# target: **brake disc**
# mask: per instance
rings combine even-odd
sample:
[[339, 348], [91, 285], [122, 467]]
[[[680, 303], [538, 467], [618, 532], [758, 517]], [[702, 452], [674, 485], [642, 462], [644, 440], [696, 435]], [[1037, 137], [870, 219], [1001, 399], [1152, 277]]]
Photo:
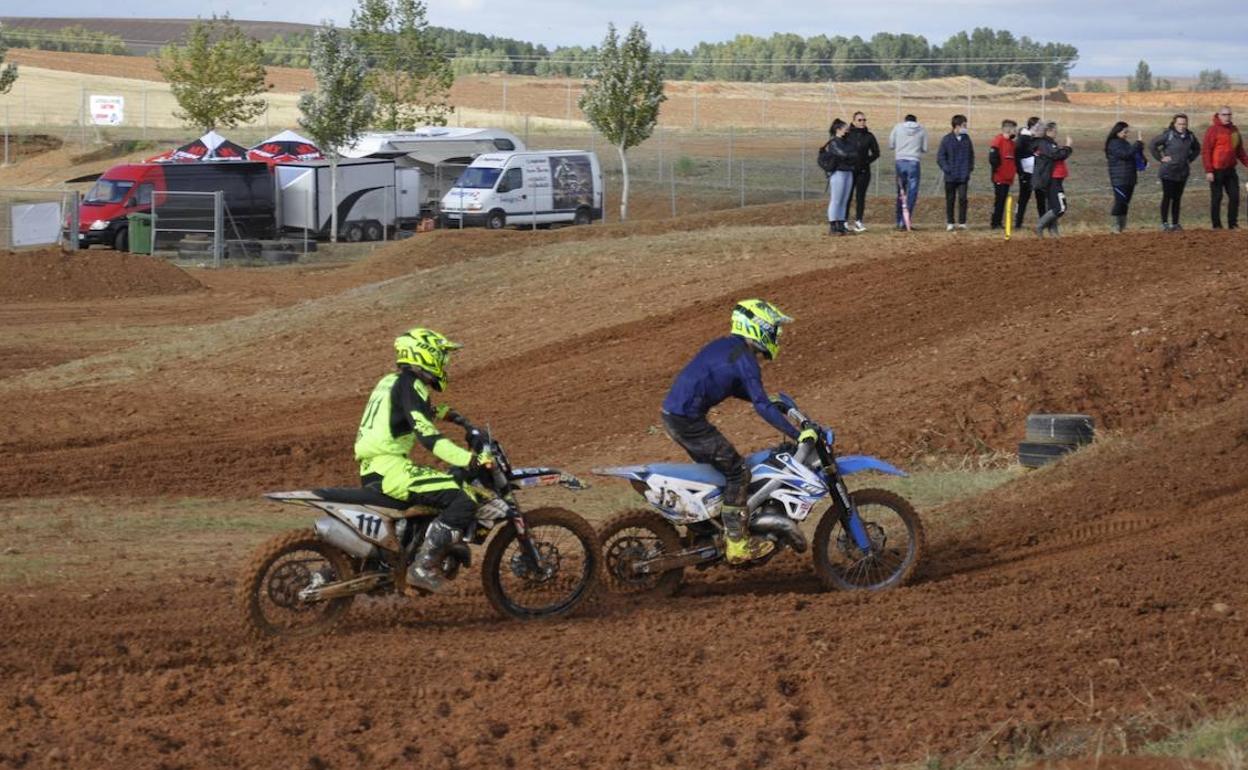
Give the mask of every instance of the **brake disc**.
[[533, 545], [539, 556], [539, 564], [536, 570], [531, 567], [524, 551], [518, 551], [510, 558], [510, 569], [516, 577], [536, 583], [542, 583], [551, 579], [558, 573], [560, 558], [558, 548], [552, 543], [540, 542]]

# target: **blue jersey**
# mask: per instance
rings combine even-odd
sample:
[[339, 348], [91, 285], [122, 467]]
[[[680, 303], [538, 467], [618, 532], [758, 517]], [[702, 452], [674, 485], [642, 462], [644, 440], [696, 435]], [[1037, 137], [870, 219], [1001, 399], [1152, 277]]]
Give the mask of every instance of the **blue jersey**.
[[734, 334], [710, 342], [704, 346], [678, 375], [663, 403], [663, 412], [693, 419], [704, 418], [710, 409], [730, 397], [750, 401], [763, 419], [789, 437], [796, 438], [799, 432], [787, 419], [783, 408], [771, 402], [762, 384], [760, 367], [752, 350], [744, 339]]

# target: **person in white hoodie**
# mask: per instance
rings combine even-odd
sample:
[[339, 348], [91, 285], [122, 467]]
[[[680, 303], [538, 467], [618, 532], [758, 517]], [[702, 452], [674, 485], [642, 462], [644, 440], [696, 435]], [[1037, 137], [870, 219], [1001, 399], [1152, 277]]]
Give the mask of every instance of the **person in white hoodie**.
[[[897, 181], [899, 191], [904, 191], [907, 209], [912, 222], [919, 192], [920, 176], [920, 156], [928, 151], [928, 136], [925, 129], [913, 114], [907, 114], [903, 122], [894, 125], [889, 137], [889, 147], [894, 150]], [[903, 218], [901, 196], [899, 192], [896, 208], [897, 229], [907, 229]]]

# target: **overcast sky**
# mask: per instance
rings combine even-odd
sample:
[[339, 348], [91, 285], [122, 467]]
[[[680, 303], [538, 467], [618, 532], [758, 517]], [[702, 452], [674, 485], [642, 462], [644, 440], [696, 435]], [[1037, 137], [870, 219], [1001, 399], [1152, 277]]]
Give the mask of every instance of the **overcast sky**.
[[[1141, 58], [1148, 61], [1155, 75], [1186, 76], [1205, 68], [1220, 68], [1237, 80], [1248, 80], [1248, 3], [1231, 0], [1133, 0], [1105, 1], [955, 0], [924, 2], [909, 0], [830, 2], [826, 0], [717, 0], [611, 0], [426, 0], [430, 24], [556, 46], [597, 44], [610, 21], [622, 28], [641, 21], [656, 48], [687, 48], [701, 41], [722, 41], [743, 33], [766, 36], [774, 32], [790, 32], [805, 36], [820, 34], [868, 37], [878, 31], [919, 33], [934, 45], [959, 31], [985, 25], [1044, 42], [1068, 42], [1078, 47], [1081, 57], [1073, 73], [1077, 76], [1130, 75]], [[355, 1], [310, 0], [302, 3], [275, 0], [130, 0], [123, 4], [128, 16], [183, 17], [229, 12], [236, 19], [317, 22], [325, 18], [345, 26]], [[60, 0], [55, 13], [64, 16], [95, 16], [111, 7], [94, 0]]]

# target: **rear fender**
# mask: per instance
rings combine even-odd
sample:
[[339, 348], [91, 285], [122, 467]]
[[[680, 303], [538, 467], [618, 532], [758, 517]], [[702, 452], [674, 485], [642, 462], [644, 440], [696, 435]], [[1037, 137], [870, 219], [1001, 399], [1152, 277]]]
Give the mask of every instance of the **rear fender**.
[[843, 476], [866, 471], [874, 471], [897, 476], [907, 476], [907, 473], [884, 461], [872, 456], [860, 455], [846, 455], [836, 459], [838, 473]]

